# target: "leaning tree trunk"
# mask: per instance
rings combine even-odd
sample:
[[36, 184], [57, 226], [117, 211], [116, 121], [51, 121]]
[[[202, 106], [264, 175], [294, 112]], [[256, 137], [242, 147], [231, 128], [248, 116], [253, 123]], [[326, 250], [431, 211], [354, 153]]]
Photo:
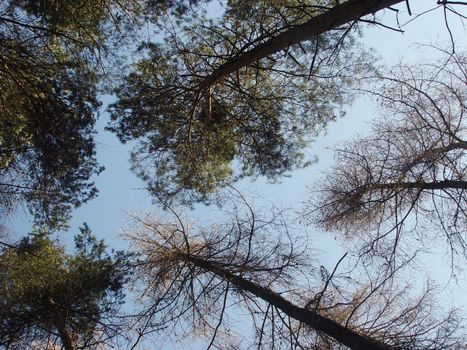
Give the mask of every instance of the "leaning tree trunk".
[[337, 322], [329, 318], [322, 316], [314, 311], [297, 306], [275, 293], [271, 290], [234, 274], [222, 267], [218, 266], [215, 262], [211, 262], [202, 258], [186, 254], [183, 258], [199, 268], [212, 273], [234, 285], [244, 291], [249, 292], [279, 309], [292, 318], [305, 324], [318, 331], [320, 331], [333, 338], [340, 343], [354, 350], [395, 350], [396, 348], [364, 335], [343, 326]]
[[252, 49], [229, 59], [226, 63], [222, 64], [200, 82], [199, 87], [202, 90], [207, 89], [221, 79], [238, 70], [266, 57], [299, 43], [304, 41], [313, 39], [317, 36], [347, 23], [353, 22], [365, 16], [406, 0], [350, 0], [338, 5], [300, 25], [296, 25], [261, 44], [256, 46]]

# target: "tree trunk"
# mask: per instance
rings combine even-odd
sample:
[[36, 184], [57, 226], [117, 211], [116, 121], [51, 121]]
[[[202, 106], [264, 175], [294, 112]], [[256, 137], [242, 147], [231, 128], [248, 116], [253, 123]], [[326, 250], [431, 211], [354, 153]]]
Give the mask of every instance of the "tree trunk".
[[51, 297], [47, 300], [50, 306], [53, 311], [55, 318], [55, 326], [59, 334], [59, 336], [65, 350], [76, 350], [76, 346], [66, 326], [66, 317], [63, 311]]
[[250, 50], [230, 59], [225, 63], [221, 65], [209, 75], [202, 80], [198, 87], [202, 90], [207, 89], [221, 79], [236, 71], [268, 56], [285, 49], [291, 45], [297, 44], [303, 41], [310, 40], [314, 38], [318, 35], [339, 27], [344, 24], [355, 21], [365, 16], [404, 1], [405, 0], [350, 0], [338, 5], [300, 25], [294, 26], [288, 30], [274, 37]]
[[367, 192], [380, 189], [391, 189], [395, 190], [410, 189], [430, 190], [447, 189], [467, 189], [467, 181], [457, 180], [441, 180], [443, 181], [429, 182], [403, 182], [385, 183], [381, 183], [371, 184], [364, 188], [364, 192]]
[[76, 347], [72, 338], [65, 325], [64, 325], [56, 327], [58, 328], [59, 335], [65, 350], [76, 350]]
[[232, 284], [244, 291], [250, 292], [257, 297], [269, 303], [282, 311], [287, 315], [311, 327], [316, 330], [324, 333], [333, 338], [340, 343], [354, 350], [393, 350], [397, 349], [372, 338], [360, 334], [355, 331], [345, 327], [333, 320], [323, 316], [314, 311], [297, 306], [275, 293], [271, 290], [234, 274], [224, 268], [204, 259], [186, 254], [184, 258], [196, 266], [204, 270], [209, 271], [221, 278], [228, 281]]

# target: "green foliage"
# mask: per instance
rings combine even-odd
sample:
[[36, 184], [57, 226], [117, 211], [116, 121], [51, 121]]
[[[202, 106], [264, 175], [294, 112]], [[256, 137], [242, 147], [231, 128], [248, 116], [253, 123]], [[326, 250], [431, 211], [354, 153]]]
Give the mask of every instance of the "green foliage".
[[50, 225], [54, 225], [66, 218], [72, 206], [77, 206], [96, 195], [96, 187], [89, 180], [92, 175], [101, 171], [95, 158], [94, 129], [95, 117], [99, 104], [96, 99], [96, 92], [91, 72], [85, 72], [85, 67], [47, 63], [46, 58], [39, 67], [40, 52], [12, 46], [2, 56], [4, 64], [0, 74], [8, 78], [0, 81], [0, 173], [3, 190], [20, 199], [27, 199], [39, 222], [46, 222]]
[[248, 49], [293, 26], [302, 23], [318, 13], [318, 9], [312, 6], [319, 3], [312, 1], [304, 2], [291, 1], [276, 1], [274, 6], [264, 1], [250, 3], [230, 1], [224, 16], [216, 22], [200, 20], [191, 26], [169, 29], [163, 43], [144, 43], [137, 54], [143, 56], [123, 83], [115, 90], [119, 101], [110, 107], [112, 122], [109, 128], [124, 142], [136, 139], [140, 141], [133, 153], [133, 168], [147, 183], [152, 192], [165, 200], [176, 199], [184, 203], [209, 200], [218, 188], [246, 176], [264, 176], [273, 181], [292, 170], [309, 165], [303, 150], [325, 126], [343, 112], [343, 105], [351, 99], [350, 87], [364, 69], [368, 69], [369, 54], [355, 44], [355, 37], [351, 35], [342, 40], [342, 31], [330, 32], [313, 41], [303, 43], [297, 47], [284, 47], [284, 52], [278, 53], [229, 75], [223, 76], [210, 86], [203, 86], [203, 79], [211, 72]]
[[[64, 16], [54, 12], [65, 6], [72, 6], [76, 2], [53, 2], [55, 10], [51, 10], [52, 2], [12, 1], [0, 8], [0, 44], [2, 48], [0, 56], [0, 190], [3, 201], [2, 206], [4, 210], [11, 210], [20, 202], [26, 201], [38, 223], [51, 227], [64, 225], [72, 208], [94, 197], [97, 191], [90, 178], [101, 171], [95, 158], [94, 125], [100, 104], [97, 100], [97, 89], [98, 77], [83, 49], [93, 50], [96, 46], [93, 41], [79, 41], [79, 30]], [[87, 26], [89, 38], [97, 29], [100, 19], [81, 18], [81, 26]], [[89, 16], [100, 16], [89, 9]], [[92, 26], [87, 20], [95, 22]], [[73, 15], [77, 13], [70, 10]]]
[[0, 3], [0, 210], [6, 213], [16, 208], [17, 204], [26, 202], [38, 224], [44, 224], [51, 228], [65, 226], [73, 208], [94, 197], [98, 191], [91, 179], [102, 170], [95, 159], [94, 126], [100, 104], [97, 99], [98, 89], [111, 81], [105, 77], [111, 75], [112, 67], [117, 67], [117, 60], [123, 58], [121, 48], [136, 31], [144, 20], [158, 21], [162, 14], [171, 13], [181, 17], [188, 15], [190, 7], [203, 1], [191, 0], [160, 1], [142, 0], [119, 1], [115, 0], [10, 0]]
[[17, 249], [9, 248], [3, 249], [0, 256], [0, 346], [11, 346], [29, 342], [33, 340], [37, 342], [44, 341], [51, 335], [60, 333], [60, 327], [64, 326], [76, 343], [85, 344], [99, 343], [99, 337], [108, 337], [113, 335], [114, 330], [107, 326], [123, 301], [122, 288], [126, 280], [128, 264], [127, 255], [119, 252], [112, 256], [106, 253], [104, 243], [93, 236], [85, 224], [75, 238], [75, 254], [68, 254], [63, 247], [54, 242], [46, 235], [40, 234], [23, 239], [18, 245]]

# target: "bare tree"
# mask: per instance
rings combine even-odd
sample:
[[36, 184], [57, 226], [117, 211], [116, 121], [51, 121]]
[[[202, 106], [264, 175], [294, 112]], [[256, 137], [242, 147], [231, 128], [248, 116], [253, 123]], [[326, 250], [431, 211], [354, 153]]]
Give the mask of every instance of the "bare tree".
[[466, 122], [467, 104], [467, 59], [465, 55], [447, 55], [433, 64], [423, 64], [416, 66], [398, 66], [369, 93], [377, 96], [381, 104], [383, 117], [374, 122], [370, 136], [358, 139], [336, 150], [336, 165], [320, 182], [308, 208], [307, 216], [319, 226], [327, 230], [336, 230], [342, 232], [349, 238], [360, 237], [367, 242], [364, 250], [394, 258], [398, 247], [410, 240], [412, 247], [414, 237], [418, 241], [415, 245], [420, 249], [423, 241], [444, 235], [453, 256], [457, 254], [466, 258], [467, 198], [467, 126]]
[[457, 334], [458, 320], [453, 312], [440, 321], [435, 321], [429, 286], [419, 298], [408, 301], [408, 288], [399, 289], [394, 279], [395, 273], [378, 275], [366, 269], [368, 280], [357, 282], [348, 270], [340, 272], [340, 264], [346, 256], [342, 257], [332, 272], [317, 263], [306, 244], [287, 225], [285, 215], [278, 214], [268, 220], [260, 219], [249, 207], [246, 216], [241, 217], [236, 211], [231, 213], [231, 222], [203, 229], [195, 229], [176, 214], [174, 222], [166, 222], [148, 217], [139, 220], [126, 235], [131, 240], [132, 248], [140, 257], [136, 267], [135, 282], [140, 291], [140, 302], [144, 306], [134, 322], [139, 335], [137, 342], [147, 334], [158, 332], [167, 337], [184, 337], [190, 335], [206, 339], [207, 348], [251, 348], [252, 344], [235, 338], [241, 331], [235, 328], [235, 314], [249, 315], [253, 331], [248, 334], [257, 348], [328, 349], [425, 349], [456, 348], [461, 342]]

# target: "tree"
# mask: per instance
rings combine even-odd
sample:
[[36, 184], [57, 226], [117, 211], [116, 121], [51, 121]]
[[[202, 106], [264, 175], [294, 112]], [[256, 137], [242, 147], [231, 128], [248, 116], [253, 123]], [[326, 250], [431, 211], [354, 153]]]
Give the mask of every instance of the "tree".
[[0, 255], [0, 347], [20, 349], [28, 349], [42, 344], [46, 349], [59, 344], [67, 350], [82, 348], [90, 349], [99, 348], [99, 344], [106, 343], [119, 332], [121, 326], [114, 318], [124, 300], [122, 290], [128, 270], [127, 255], [121, 252], [111, 255], [106, 253], [103, 241], [98, 241], [91, 233], [85, 224], [79, 234], [75, 236], [75, 254], [66, 253], [64, 248], [43, 234], [24, 238], [17, 246], [11, 245], [2, 249]]
[[[135, 171], [148, 183], [150, 191], [169, 200], [174, 197], [184, 203], [209, 200], [218, 187], [244, 176], [264, 175], [271, 179], [277, 179], [288, 171], [308, 164], [303, 155], [303, 149], [310, 139], [342, 110], [342, 105], [351, 99], [348, 89], [354, 79], [365, 67], [365, 54], [355, 48], [354, 39], [342, 41], [341, 35], [348, 27], [294, 47], [283, 46], [285, 53], [277, 53], [262, 61], [256, 61], [208, 86], [201, 85], [205, 76], [221, 63], [233, 59], [254, 45], [258, 45], [277, 34], [301, 24], [323, 11], [321, 6], [299, 4], [295, 1], [276, 1], [272, 7], [269, 2], [259, 1], [252, 6], [240, 1], [232, 1], [227, 4], [225, 15], [216, 24], [200, 19], [188, 27], [167, 27], [165, 43], [149, 43], [141, 47], [143, 57], [116, 92], [119, 101], [111, 107], [113, 123], [110, 128], [123, 142], [135, 139], [141, 140], [132, 157]], [[241, 169], [235, 172], [233, 168], [234, 161], [238, 161]]]
[[[149, 189], [169, 207], [172, 198], [190, 204], [199, 200], [208, 202], [217, 189], [243, 177], [263, 175], [274, 181], [291, 170], [308, 165], [303, 147], [344, 109], [362, 75], [370, 73], [372, 57], [357, 45], [360, 23], [382, 24], [366, 16], [403, 0], [350, 0], [343, 3], [327, 0], [228, 1], [222, 18], [212, 21], [190, 9], [206, 0], [119, 1], [11, 0], [0, 3], [0, 209], [11, 210], [17, 202], [27, 202], [38, 222], [52, 231], [64, 223], [72, 209], [97, 194], [91, 177], [101, 171], [94, 154], [93, 130], [107, 63], [120, 70], [110, 56], [117, 55], [122, 39], [136, 39], [129, 26], [142, 20], [162, 35], [159, 43], [143, 42], [136, 54], [138, 60], [116, 91], [118, 101], [110, 107], [113, 121], [109, 128], [124, 141], [141, 141], [133, 154], [133, 168], [148, 184]], [[380, 193], [394, 189], [394, 194], [381, 201], [395, 200], [396, 227], [370, 241], [372, 253], [391, 232], [397, 233], [389, 254], [390, 269], [379, 269], [388, 264], [387, 254], [372, 259], [380, 265], [357, 265], [367, 278], [354, 274], [354, 266], [340, 273], [340, 261], [332, 272], [314, 262], [302, 239], [294, 236], [282, 221], [259, 219], [250, 207], [246, 218], [234, 213], [232, 223], [192, 232], [176, 213], [177, 222], [144, 221], [144, 229], [132, 235], [134, 251], [141, 255], [134, 263], [143, 309], [135, 316], [136, 344], [146, 333], [173, 330], [211, 336], [207, 348], [224, 346], [234, 305], [251, 317], [255, 332], [251, 338], [257, 347], [411, 349], [461, 348], [463, 344], [455, 312], [437, 320], [430, 286], [414, 299], [409, 287], [399, 289], [398, 272], [414, 258], [395, 259], [402, 228], [412, 222], [400, 217], [400, 213], [438, 214], [449, 241], [466, 251], [461, 229], [465, 228], [464, 138], [458, 134], [463, 126], [443, 117], [448, 133], [427, 114], [419, 123], [416, 116], [398, 127], [409, 126], [407, 144], [417, 150], [416, 139], [434, 146], [412, 156], [409, 149], [398, 155], [412, 157], [402, 174], [418, 175], [386, 183], [380, 181], [365, 187]], [[125, 255], [105, 256], [103, 244], [94, 240], [85, 227], [77, 243], [77, 254], [69, 254], [43, 233], [22, 241], [18, 246], [6, 244], [0, 254], [0, 344], [6, 347], [59, 346], [69, 349], [99, 347], [120, 331], [120, 323], [113, 323], [127, 269]], [[409, 111], [413, 102], [422, 103], [422, 112], [435, 105], [424, 85], [441, 91], [436, 97], [465, 111], [464, 91], [449, 85], [463, 77], [449, 73], [449, 62], [444, 71], [419, 85], [404, 83], [400, 99], [386, 99], [389, 107]], [[412, 209], [427, 190], [432, 190], [433, 204]], [[437, 1], [445, 14], [464, 2]], [[390, 221], [381, 213], [380, 230]], [[435, 199], [438, 188], [449, 198]], [[443, 107], [425, 111], [443, 114]], [[391, 126], [387, 123], [384, 136], [390, 135]], [[411, 195], [417, 185], [421, 196]], [[387, 144], [398, 138], [388, 137]]]
[[467, 126], [465, 118], [467, 102], [465, 87], [467, 83], [466, 56], [462, 54], [445, 54], [443, 60], [415, 66], [397, 66], [370, 91], [370, 95], [376, 96], [381, 104], [383, 117], [374, 121], [371, 136], [358, 139], [337, 149], [336, 164], [316, 187], [315, 196], [310, 202], [308, 211], [312, 221], [324, 229], [341, 231], [347, 238], [360, 237], [366, 242], [363, 251], [395, 257], [399, 247], [416, 237], [418, 249], [433, 235], [444, 235], [453, 256], [467, 257], [466, 233], [467, 221], [467, 175], [465, 166], [467, 154]]
[[[217, 189], [243, 177], [263, 175], [273, 181], [290, 171], [310, 164], [303, 151], [313, 137], [341, 112], [344, 104], [352, 98], [351, 88], [374, 59], [354, 42], [360, 23], [378, 23], [364, 16], [403, 1], [391, 0], [353, 0], [338, 4], [333, 1], [309, 1], [281, 0], [252, 2], [236, 1], [227, 2], [224, 15], [218, 20], [192, 20], [189, 26], [168, 23], [163, 42], [143, 44], [139, 53], [143, 57], [116, 91], [118, 100], [110, 109], [113, 121], [109, 128], [117, 134], [121, 141], [140, 140], [132, 155], [133, 170], [148, 183], [148, 190], [165, 201], [175, 199], [184, 204], [200, 201], [208, 202]], [[452, 10], [449, 3], [443, 2], [444, 7]]]
[[[287, 225], [284, 215], [277, 215], [270, 219], [261, 218], [248, 207], [245, 217], [232, 212], [231, 222], [194, 230], [175, 213], [175, 221], [167, 222], [150, 218], [138, 219], [127, 234], [139, 259], [134, 276], [136, 285], [141, 288], [141, 300], [145, 306], [137, 317], [137, 331], [140, 336], [159, 331], [164, 336], [186, 337], [193, 334], [206, 339], [207, 348], [250, 348], [254, 345], [259, 348], [328, 349], [460, 349], [463, 341], [455, 314], [451, 312], [443, 319], [437, 321], [434, 315], [435, 306], [430, 298], [430, 287], [419, 296], [410, 301], [410, 287], [398, 288], [395, 270], [388, 275], [366, 267], [367, 280], [356, 278], [355, 267], [351, 264], [348, 271], [338, 272], [342, 257], [331, 273], [319, 263], [309, 247]], [[253, 342], [234, 338], [242, 331], [235, 324], [235, 314], [241, 314], [244, 325], [246, 316], [251, 318], [252, 331], [246, 334]]]
[[36, 218], [37, 223], [44, 224], [48, 227], [61, 226], [66, 222], [73, 208], [95, 197], [97, 190], [91, 178], [104, 170], [98, 164], [95, 156], [94, 127], [100, 105], [97, 94], [104, 77], [112, 73], [118, 51], [128, 41], [128, 37], [135, 34], [144, 17], [156, 19], [165, 11], [171, 11], [181, 16], [187, 11], [187, 6], [198, 1], [185, 0], [152, 2], [140, 0], [120, 1], [109, 0], [89, 1], [49, 1], [9, 0], [1, 2], [0, 9], [0, 186], [1, 209], [4, 213], [11, 212], [18, 203], [26, 202]]
[[[58, 14], [66, 2], [6, 1], [0, 7], [0, 44], [2, 48], [0, 58], [0, 163], [0, 191], [4, 200], [1, 205], [6, 211], [14, 209], [16, 202], [26, 201], [40, 223], [44, 222], [50, 227], [64, 223], [71, 209], [95, 196], [97, 190], [90, 178], [101, 171], [95, 158], [94, 125], [99, 105], [96, 88], [97, 77], [86, 56], [100, 46], [90, 39], [97, 35], [101, 14], [88, 12], [80, 20], [80, 27], [73, 26], [72, 18]], [[80, 13], [75, 11], [71, 14], [66, 11], [70, 16]]]

